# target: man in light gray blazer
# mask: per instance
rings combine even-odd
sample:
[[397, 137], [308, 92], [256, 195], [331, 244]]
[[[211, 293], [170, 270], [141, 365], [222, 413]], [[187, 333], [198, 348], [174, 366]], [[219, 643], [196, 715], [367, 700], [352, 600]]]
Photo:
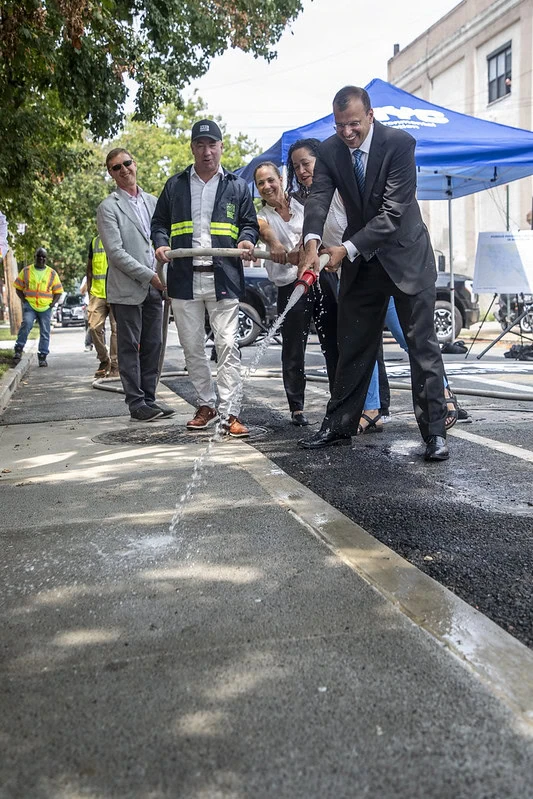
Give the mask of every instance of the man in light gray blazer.
[[173, 409], [156, 402], [155, 395], [158, 377], [158, 367], [162, 338], [162, 292], [164, 287], [155, 271], [155, 257], [150, 237], [150, 225], [157, 198], [142, 191], [136, 180], [137, 166], [131, 155], [124, 149], [116, 148], [109, 152], [106, 159], [107, 168], [117, 187], [97, 208], [97, 226], [108, 260], [106, 290], [117, 324], [117, 339], [119, 371], [132, 420], [147, 422], [173, 413]]

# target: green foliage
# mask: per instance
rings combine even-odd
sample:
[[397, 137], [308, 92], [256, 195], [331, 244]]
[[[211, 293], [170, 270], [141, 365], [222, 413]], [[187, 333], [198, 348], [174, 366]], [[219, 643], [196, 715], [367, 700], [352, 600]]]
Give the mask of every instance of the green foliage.
[[[30, 260], [36, 246], [45, 244], [67, 285], [83, 268], [85, 247], [94, 227], [94, 210], [105, 192], [104, 175], [96, 145], [86, 143], [87, 132], [94, 141], [116, 135], [123, 120], [123, 109], [127, 93], [125, 75], [139, 83], [134, 120], [130, 120], [120, 138], [134, 151], [140, 167], [139, 180], [145, 189], [157, 192], [169, 175], [191, 162], [186, 134], [193, 117], [204, 109], [195, 102], [184, 105], [180, 92], [193, 80], [206, 72], [213, 57], [235, 47], [270, 60], [276, 55], [272, 49], [285, 28], [303, 8], [299, 0], [167, 0], [0, 0], [0, 202], [13, 234], [18, 222], [27, 222], [28, 234], [17, 239], [16, 254], [19, 261]], [[253, 149], [253, 143], [242, 135], [235, 140], [225, 137], [224, 166], [234, 170]], [[165, 104], [164, 122], [156, 128], [149, 126]]]
[[19, 263], [32, 262], [35, 250], [43, 245], [48, 251], [48, 264], [57, 270], [66, 290], [71, 290], [75, 282], [85, 274], [88, 243], [96, 233], [96, 208], [107, 194], [106, 174], [103, 151], [96, 145], [87, 142], [72, 149], [77, 169], [62, 179], [45, 185], [35, 185], [31, 215], [26, 220], [28, 224], [26, 234], [17, 237], [15, 254]]
[[181, 93], [190, 82], [206, 72], [213, 57], [234, 46], [270, 61], [275, 55], [272, 48], [289, 22], [296, 18], [302, 7], [301, 0], [208, 0], [59, 0], [0, 0], [0, 141], [0, 197], [8, 201], [8, 211], [24, 214], [31, 203], [32, 187], [35, 181], [47, 182], [67, 173], [71, 160], [70, 143], [80, 139], [83, 128], [98, 140], [116, 134], [122, 122], [126, 95], [125, 74], [138, 82], [135, 119], [144, 122], [156, 120], [161, 105], [172, 103], [179, 108], [183, 105]]

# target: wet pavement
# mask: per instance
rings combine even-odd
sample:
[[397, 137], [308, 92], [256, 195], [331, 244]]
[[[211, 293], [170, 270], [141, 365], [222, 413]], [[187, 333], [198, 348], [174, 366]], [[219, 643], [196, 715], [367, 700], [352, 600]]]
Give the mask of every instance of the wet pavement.
[[[294, 447], [302, 432], [290, 426], [279, 379], [262, 371], [249, 380], [243, 417], [253, 425], [251, 442], [208, 443], [210, 436], [183, 434], [192, 409], [178, 396], [191, 393], [186, 376], [173, 375], [183, 364], [180, 351], [170, 341], [161, 398], [176, 408], [177, 416], [145, 426], [130, 423], [121, 396], [91, 389], [94, 356], [82, 352], [82, 331], [55, 331], [49, 369], [27, 371], [0, 420], [3, 545], [0, 797], [25, 799], [209, 799], [367, 797], [386, 799], [520, 799], [531, 796], [533, 749], [533, 655], [518, 639], [527, 639], [528, 597], [528, 506], [532, 443], [527, 425], [528, 405], [467, 398], [476, 420], [451, 439], [453, 458], [446, 464], [423, 464], [406, 392], [394, 391], [393, 419], [383, 434], [310, 456]], [[509, 607], [514, 603], [515, 638], [460, 599], [454, 581]], [[324, 384], [308, 384], [308, 410], [318, 424], [324, 404]], [[529, 374], [508, 374], [490, 379], [528, 385]], [[452, 569], [449, 581], [431, 579], [446, 566]], [[280, 353], [273, 348], [265, 368], [274, 369]], [[320, 360], [310, 347], [310, 371]], [[513, 494], [514, 506], [498, 510]]]
[[[392, 390], [392, 418], [381, 434], [366, 435], [353, 440], [352, 447], [335, 447], [309, 453], [296, 447], [297, 440], [310, 435], [320, 423], [328, 397], [327, 384], [312, 381], [322, 357], [315, 346], [308, 357], [310, 380], [307, 387], [306, 411], [314, 425], [305, 429], [292, 427], [280, 378], [256, 376], [246, 390], [245, 420], [255, 428], [251, 443], [289, 474], [314, 491], [378, 539], [486, 615], [527, 645], [533, 647], [533, 424], [533, 403], [463, 395], [461, 391], [529, 393], [533, 396], [533, 365], [502, 358], [509, 345], [502, 345], [478, 362], [474, 355], [487, 345], [480, 341], [467, 361], [461, 356], [445, 357], [448, 375], [463, 407], [471, 413], [472, 423], [458, 423], [449, 434], [451, 457], [448, 462], [428, 465], [422, 459], [423, 450], [412, 412], [410, 391]], [[385, 345], [390, 382], [408, 382], [409, 371], [398, 347]], [[195, 394], [185, 377], [166, 382], [172, 388], [193, 403]], [[273, 352], [270, 368], [275, 375]]]

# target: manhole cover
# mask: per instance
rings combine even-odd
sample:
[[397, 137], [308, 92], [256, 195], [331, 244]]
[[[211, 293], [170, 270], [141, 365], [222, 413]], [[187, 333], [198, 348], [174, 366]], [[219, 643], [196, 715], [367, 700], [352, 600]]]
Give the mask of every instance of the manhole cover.
[[105, 444], [125, 444], [144, 445], [148, 446], [166, 444], [175, 444], [184, 443], [191, 440], [191, 434], [175, 425], [164, 425], [166, 426], [149, 427], [133, 427], [130, 429], [125, 428], [115, 431], [104, 433], [93, 438], [94, 442]]
[[[148, 428], [144, 427], [140, 428], [122, 429], [102, 434], [91, 439], [96, 443], [111, 445], [119, 445], [126, 444], [142, 446], [172, 445], [199, 442], [206, 442], [213, 433], [213, 429], [191, 432], [173, 425], [167, 425]], [[268, 428], [253, 426], [250, 429], [250, 436], [242, 441], [260, 438], [268, 433]], [[237, 439], [229, 439], [233, 441]]]

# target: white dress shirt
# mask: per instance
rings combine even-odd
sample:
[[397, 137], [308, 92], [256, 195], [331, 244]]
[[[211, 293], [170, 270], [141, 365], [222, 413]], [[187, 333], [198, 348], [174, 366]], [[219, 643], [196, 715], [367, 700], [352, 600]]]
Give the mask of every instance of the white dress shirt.
[[150, 263], [146, 264], [155, 271], [156, 263], [155, 254], [151, 240], [151, 216], [145, 200], [143, 190], [137, 186], [137, 194], [133, 196], [124, 190], [119, 188], [117, 189], [123, 197], [127, 198], [142, 226], [144, 232], [150, 244]]
[[[212, 243], [210, 230], [213, 211], [219, 182], [224, 173], [220, 164], [217, 173], [206, 182], [202, 180], [192, 165], [190, 176], [191, 206], [191, 213], [193, 225], [192, 248], [210, 248]], [[211, 265], [213, 261], [211, 257], [195, 257], [192, 265]]]
[[[351, 159], [354, 164], [354, 154], [357, 149], [362, 153], [361, 161], [365, 175], [366, 175], [369, 153], [373, 135], [373, 124], [371, 124], [369, 132], [365, 139], [359, 147], [360, 148], [350, 149]], [[351, 241], [347, 240], [342, 242], [347, 252], [348, 259], [352, 262], [358, 254], [358, 250]]]
[[[267, 204], [257, 213], [258, 219], [264, 219], [270, 226], [279, 241], [289, 252], [298, 246], [302, 233], [304, 211], [303, 206], [294, 198], [290, 198], [289, 204], [290, 212], [290, 218], [287, 223], [275, 209]], [[280, 264], [264, 259], [263, 264], [267, 271], [271, 282], [278, 286], [288, 285], [296, 279], [298, 269], [296, 265], [286, 264]]]
[[[365, 175], [367, 169], [369, 152], [373, 135], [373, 124], [371, 124], [369, 132], [364, 140], [358, 148], [350, 149], [350, 151], [352, 162], [352, 167], [354, 164], [354, 154], [357, 149], [361, 150], [362, 156], [361, 161]], [[353, 261], [358, 254], [358, 250], [352, 242], [348, 240], [342, 242], [347, 252], [348, 260]], [[308, 234], [305, 238], [305, 243], [312, 239], [316, 239], [320, 241], [320, 237], [315, 234]], [[339, 246], [341, 242], [339, 241], [336, 246]], [[329, 246], [334, 246], [330, 244]]]

